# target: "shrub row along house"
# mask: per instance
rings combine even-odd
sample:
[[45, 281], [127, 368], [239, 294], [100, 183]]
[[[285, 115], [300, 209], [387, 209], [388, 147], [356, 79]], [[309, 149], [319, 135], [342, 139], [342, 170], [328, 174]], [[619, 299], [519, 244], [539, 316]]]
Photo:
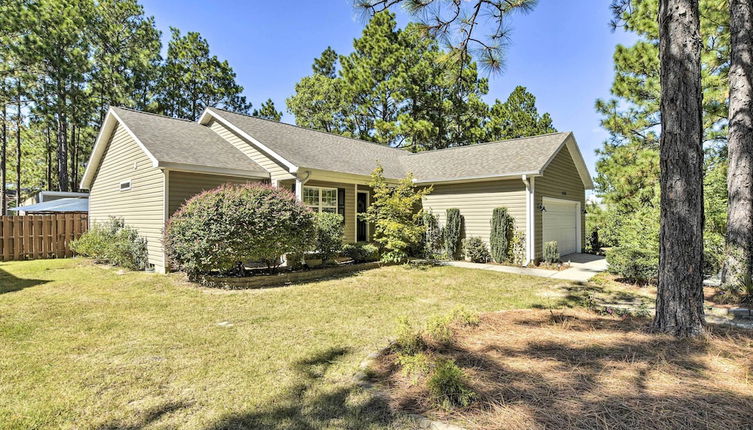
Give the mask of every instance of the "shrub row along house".
[[508, 207], [517, 227], [526, 237], [526, 255], [529, 260], [541, 258], [543, 242], [557, 241], [562, 255], [581, 251], [584, 241], [585, 190], [594, 186], [572, 133], [560, 133], [411, 154], [407, 151], [208, 107], [197, 122], [171, 118], [120, 108], [111, 108], [103, 123], [81, 184], [81, 188], [90, 190], [89, 214], [91, 223], [104, 222], [110, 217], [120, 217], [147, 240], [149, 262], [158, 272], [165, 272], [167, 264], [161, 238], [166, 220], [191, 196], [225, 183], [265, 182], [292, 190], [300, 200], [315, 211], [340, 213], [344, 219], [345, 239], [350, 242], [370, 241], [370, 227], [356, 215], [366, 211], [371, 200], [370, 173], [380, 163], [387, 179], [396, 181], [409, 173], [414, 174], [416, 185], [433, 185], [433, 192], [423, 199], [424, 209], [432, 211], [442, 223], [447, 208], [459, 208], [464, 220], [464, 237], [477, 236], [488, 241], [490, 221], [494, 207]]

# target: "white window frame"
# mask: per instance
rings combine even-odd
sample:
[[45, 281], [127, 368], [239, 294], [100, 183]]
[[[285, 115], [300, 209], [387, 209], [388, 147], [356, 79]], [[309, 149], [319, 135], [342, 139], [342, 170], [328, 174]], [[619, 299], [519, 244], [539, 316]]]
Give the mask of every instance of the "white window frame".
[[[302, 193], [301, 195], [303, 203], [308, 207], [317, 212], [323, 212], [322, 208], [334, 209], [333, 213], [337, 214], [339, 207], [339, 196], [338, 189], [330, 187], [310, 186], [303, 186]], [[306, 189], [316, 189], [318, 192], [318, 205], [310, 205], [305, 202], [305, 195]], [[335, 206], [323, 205], [322, 202], [322, 191], [325, 190], [334, 191], [335, 195]]]
[[[131, 190], [132, 186], [132, 179], [127, 179], [129, 180], [121, 181], [119, 185], [119, 190], [122, 191], [127, 191]], [[127, 183], [127, 187], [124, 188], [123, 185]]]

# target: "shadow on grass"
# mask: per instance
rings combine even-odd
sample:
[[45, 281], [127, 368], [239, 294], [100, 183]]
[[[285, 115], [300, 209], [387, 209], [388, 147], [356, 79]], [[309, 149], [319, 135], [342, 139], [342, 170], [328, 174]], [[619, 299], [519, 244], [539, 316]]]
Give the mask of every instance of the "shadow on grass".
[[19, 278], [0, 268], [0, 294], [11, 293], [35, 286], [42, 285], [49, 282], [48, 280], [27, 279]]
[[135, 424], [111, 423], [106, 423], [95, 428], [98, 430], [139, 430], [149, 426], [149, 425], [158, 421], [164, 416], [181, 409], [187, 408], [191, 406], [191, 403], [179, 402], [168, 402], [149, 409], [140, 415]]
[[330, 366], [351, 350], [344, 348], [331, 348], [314, 354], [293, 364], [292, 369], [295, 373], [295, 383], [289, 386], [281, 398], [258, 411], [228, 415], [207, 428], [207, 430], [274, 428], [294, 429], [349, 428], [358, 428], [381, 427], [389, 424], [392, 419], [387, 403], [380, 398], [370, 395], [353, 383], [349, 382], [341, 384], [328, 384], [322, 379]]
[[[493, 411], [497, 406], [511, 410], [524, 411], [523, 427], [583, 429], [600, 428], [624, 429], [649, 428], [749, 428], [753, 422], [753, 394], [742, 389], [744, 377], [736, 374], [719, 375], [711, 363], [719, 352], [719, 344], [713, 345], [714, 339], [721, 339], [730, 346], [721, 347], [728, 359], [741, 360], [740, 368], [753, 369], [753, 359], [734, 345], [750, 348], [753, 333], [710, 326], [711, 339], [677, 339], [666, 336], [626, 337], [631, 333], [641, 333], [648, 321], [637, 319], [622, 321], [609, 318], [582, 318], [575, 316], [540, 315], [535, 318], [516, 320], [504, 329], [539, 330], [514, 341], [499, 341], [499, 325], [489, 330], [489, 337], [471, 333], [465, 346], [446, 352], [460, 367], [473, 370], [472, 386], [481, 399], [472, 410], [463, 412], [464, 418], [476, 414], [480, 428], [510, 416], [502, 412], [495, 416]], [[401, 408], [420, 412], [416, 399], [406, 398], [399, 402]], [[728, 385], [734, 379], [738, 385]], [[548, 331], [556, 331], [549, 337]], [[496, 422], [504, 427], [504, 421]]]

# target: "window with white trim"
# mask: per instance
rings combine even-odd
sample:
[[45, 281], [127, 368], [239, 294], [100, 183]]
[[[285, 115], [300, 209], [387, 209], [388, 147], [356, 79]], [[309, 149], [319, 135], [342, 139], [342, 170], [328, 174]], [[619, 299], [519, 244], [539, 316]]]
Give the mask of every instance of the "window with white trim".
[[119, 186], [120, 191], [126, 191], [131, 189], [131, 180], [127, 180], [120, 183], [120, 188]]
[[336, 188], [327, 188], [321, 187], [303, 186], [303, 203], [316, 212], [324, 212], [337, 213], [338, 209], [338, 192]]

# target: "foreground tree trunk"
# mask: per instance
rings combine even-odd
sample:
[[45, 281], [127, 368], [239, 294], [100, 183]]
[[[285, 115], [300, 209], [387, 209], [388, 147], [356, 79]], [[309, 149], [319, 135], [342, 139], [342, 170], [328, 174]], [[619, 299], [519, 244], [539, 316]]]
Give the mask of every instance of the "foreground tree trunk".
[[656, 313], [653, 323], [654, 331], [681, 336], [695, 336], [704, 333], [703, 291], [702, 286], [703, 238], [703, 183], [701, 53], [698, 0], [660, 0], [659, 16], [661, 72], [661, 122], [660, 161], [661, 211], [660, 254]]
[[727, 254], [724, 268], [722, 272], [722, 282], [725, 287], [737, 288], [740, 282], [753, 274], [753, 89], [753, 0], [730, 0], [731, 63], [729, 72], [730, 94], [729, 100], [728, 175], [728, 199], [729, 203], [726, 245]]
[[21, 192], [21, 174], [22, 152], [21, 144], [22, 138], [21, 139], [22, 126], [22, 111], [21, 90], [19, 84], [18, 89], [17, 109], [16, 138], [16, 207], [21, 206], [22, 199]]
[[7, 191], [6, 187], [7, 175], [7, 126], [6, 122], [7, 116], [7, 107], [3, 101], [2, 122], [2, 138], [0, 152], [0, 216], [5, 216], [7, 213], [7, 202], [6, 197]]

